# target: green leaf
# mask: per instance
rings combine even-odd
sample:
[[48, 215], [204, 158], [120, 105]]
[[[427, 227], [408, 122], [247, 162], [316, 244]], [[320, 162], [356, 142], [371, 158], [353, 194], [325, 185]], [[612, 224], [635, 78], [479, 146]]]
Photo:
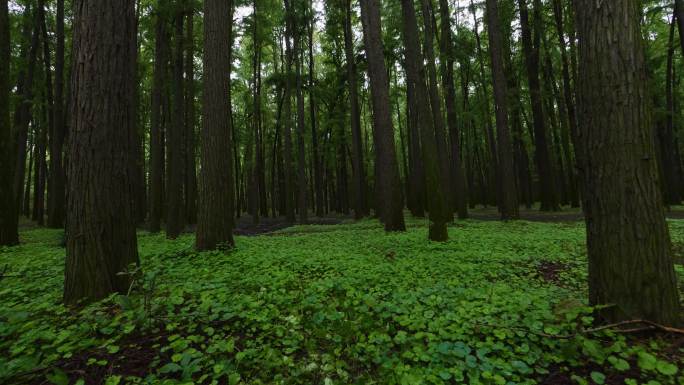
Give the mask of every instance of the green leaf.
[[163, 374], [172, 373], [178, 372], [182, 370], [181, 366], [175, 363], [169, 363], [160, 368], [159, 373]]
[[616, 370], [621, 371], [626, 371], [630, 369], [630, 365], [626, 360], [613, 356], [609, 356], [608, 360]]
[[46, 377], [52, 384], [57, 385], [68, 385], [69, 381], [68, 377], [65, 372], [64, 372], [60, 369], [58, 368], [54, 370], [52, 374], [47, 375]]
[[649, 353], [645, 352], [638, 352], [638, 366], [643, 370], [651, 371], [655, 370], [657, 362], [657, 358], [653, 355]]
[[119, 385], [121, 381], [122, 377], [119, 375], [115, 375], [108, 377], [105, 381], [105, 385]]
[[664, 375], [668, 376], [672, 376], [676, 375], [678, 371], [678, 367], [675, 365], [665, 361], [659, 360], [657, 361], [656, 367], [657, 371]]
[[594, 371], [592, 372], [591, 373], [591, 377], [594, 382], [599, 385], [603, 385], [605, 382], [606, 377], [605, 376], [604, 374], [599, 372]]

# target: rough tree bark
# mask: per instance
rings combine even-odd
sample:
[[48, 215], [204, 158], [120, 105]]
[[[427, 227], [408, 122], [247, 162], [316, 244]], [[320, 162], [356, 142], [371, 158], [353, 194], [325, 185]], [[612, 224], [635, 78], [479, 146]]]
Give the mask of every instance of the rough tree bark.
[[165, 158], [163, 134], [164, 130], [163, 114], [164, 88], [167, 78], [167, 71], [169, 55], [168, 50], [168, 39], [166, 9], [168, 5], [167, 0], [159, 0], [157, 4], [155, 23], [155, 52], [151, 101], [150, 156], [150, 231], [154, 233], [161, 231], [161, 220], [164, 209], [164, 177], [163, 173]]
[[125, 292], [129, 285], [129, 276], [117, 274], [126, 271], [129, 265], [138, 262], [136, 233], [131, 204], [129, 165], [130, 160], [129, 133], [133, 128], [129, 116], [131, 99], [120, 96], [129, 94], [134, 85], [130, 76], [130, 40], [134, 38], [134, 0], [74, 0], [75, 33], [73, 43], [74, 69], [72, 77], [72, 121], [68, 147], [67, 186], [68, 190], [66, 260], [64, 292], [64, 303], [75, 304], [82, 300], [91, 301], [103, 298], [114, 292]]
[[586, 221], [589, 264], [589, 298], [592, 305], [612, 305], [600, 311], [603, 320], [610, 322], [628, 319], [644, 319], [667, 325], [676, 325], [679, 320], [679, 300], [669, 235], [659, 188], [658, 174], [651, 123], [652, 117], [639, 15], [641, 3], [628, 0], [616, 0], [598, 3], [592, 0], [575, 0], [575, 7], [579, 45], [578, 109], [579, 166], [583, 190], [582, 195]]
[[186, 5], [186, 35], [185, 42], [186, 46], [185, 59], [185, 143], [186, 153], [185, 165], [186, 169], [185, 174], [185, 198], [187, 222], [190, 224], [196, 224], [197, 220], [197, 190], [196, 151], [196, 112], [195, 103], [196, 95], [194, 59], [195, 55], [194, 20], [195, 11], [194, 2], [188, 1]]
[[422, 154], [426, 174], [425, 181], [428, 194], [427, 202], [430, 222], [429, 231], [429, 240], [441, 242], [448, 240], [447, 221], [450, 220], [446, 192], [442, 183], [440, 163], [437, 147], [436, 134], [430, 104], [430, 98], [426, 83], [425, 67], [420, 52], [420, 45], [418, 39], [419, 34], [413, 0], [402, 0], [403, 37], [405, 50], [407, 87], [412, 89], [411, 109], [420, 125]]
[[529, 18], [529, 13], [526, 0], [518, 0], [522, 33], [523, 48], [532, 108], [535, 148], [534, 158], [539, 176], [541, 211], [556, 211], [560, 210], [558, 195], [550, 156], [546, 130], [541, 88], [539, 75], [540, 71], [540, 34], [544, 32], [541, 30], [541, 5], [539, 0], [534, 0], [533, 18], [535, 29], [533, 38]]
[[18, 216], [13, 184], [14, 176], [15, 157], [9, 111], [10, 107], [10, 87], [9, 83], [10, 71], [10, 32], [7, 0], [0, 0], [0, 177], [4, 182], [0, 183], [0, 246], [10, 246], [18, 243], [18, 237], [17, 224]]
[[353, 180], [355, 201], [354, 212], [356, 219], [360, 219], [369, 215], [369, 209], [367, 197], [368, 189], [362, 143], [362, 138], [358, 91], [358, 76], [354, 50], [354, 45], [352, 27], [352, 19], [351, 0], [344, 0], [345, 4], [345, 24], [344, 28], [346, 65], [348, 81], [352, 140], [352, 162], [354, 175]]
[[403, 196], [394, 140], [394, 134], [389, 97], [389, 82], [383, 53], [383, 49], [379, 0], [360, 0], [365, 44], [370, 83], [374, 125], [374, 138], [376, 157], [376, 167], [378, 178], [377, 182], [382, 201], [376, 203], [380, 210], [386, 231], [406, 231], [403, 213]]
[[185, 131], [183, 62], [184, 42], [183, 26], [184, 14], [181, 0], [176, 0], [174, 12], [174, 35], [175, 47], [173, 55], [173, 63], [172, 98], [173, 108], [172, 121], [167, 132], [167, 156], [168, 160], [167, 175], [167, 201], [166, 224], [166, 236], [170, 239], [176, 239], [185, 227], [184, 177], [185, 171], [184, 131]]
[[497, 0], [486, 0], [487, 9], [486, 14], [489, 33], [490, 53], [496, 111], [498, 160], [499, 160], [498, 175], [501, 195], [499, 201], [499, 209], [503, 220], [519, 219], [518, 201], [515, 180], [513, 154], [508, 121], [508, 106], [505, 73], [502, 55], [502, 39]]
[[203, 65], [204, 76], [203, 89], [201, 147], [201, 168], [199, 177], [198, 222], [196, 244], [197, 250], [209, 250], [221, 247], [232, 248], [234, 244], [233, 234], [234, 214], [234, 198], [231, 131], [232, 122], [227, 112], [231, 110], [230, 93], [230, 47], [232, 24], [232, 1], [218, 0], [204, 0], [204, 42]]

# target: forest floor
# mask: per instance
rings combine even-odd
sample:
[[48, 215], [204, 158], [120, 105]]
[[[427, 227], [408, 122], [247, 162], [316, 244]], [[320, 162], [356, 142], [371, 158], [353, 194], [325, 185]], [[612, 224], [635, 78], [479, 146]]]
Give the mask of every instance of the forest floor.
[[[141, 231], [138, 237], [143, 270], [131, 270], [135, 285], [129, 295], [116, 295], [80, 310], [65, 308], [60, 304], [65, 254], [61, 231], [27, 228], [21, 232], [22, 245], [0, 250], [0, 383], [5, 384], [285, 384], [561, 384], [684, 384], [684, 336], [650, 331], [634, 334], [612, 329], [592, 331], [592, 309], [585, 305], [587, 272], [583, 222], [576, 220], [499, 222], [485, 220], [485, 209], [472, 215], [479, 220], [458, 221], [449, 227], [450, 241], [442, 244], [427, 242], [425, 220], [409, 220], [407, 233], [385, 234], [377, 221], [333, 218], [320, 225], [285, 227], [276, 220], [263, 224], [265, 236], [237, 236], [235, 251], [195, 253], [192, 233], [173, 241]], [[684, 254], [684, 220], [669, 221], [676, 252]], [[684, 266], [677, 266], [680, 287], [684, 287]]]

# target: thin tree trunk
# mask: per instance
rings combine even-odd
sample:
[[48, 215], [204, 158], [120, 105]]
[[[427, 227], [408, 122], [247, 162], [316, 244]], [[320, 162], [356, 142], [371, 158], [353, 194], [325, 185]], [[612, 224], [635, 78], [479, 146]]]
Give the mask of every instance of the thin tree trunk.
[[204, 27], [203, 80], [202, 127], [200, 185], [198, 198], [198, 222], [196, 244], [197, 250], [209, 250], [221, 247], [230, 248], [234, 246], [233, 232], [235, 207], [234, 203], [231, 132], [232, 128], [231, 115], [225, 112], [231, 111], [230, 90], [231, 55], [230, 43], [232, 39], [232, 1], [216, 0], [204, 0]]
[[130, 277], [118, 273], [127, 270], [130, 264], [138, 263], [137, 241], [129, 187], [131, 177], [128, 173], [130, 162], [129, 133], [131, 121], [130, 115], [132, 100], [120, 95], [130, 95], [134, 86], [130, 67], [134, 61], [129, 58], [130, 51], [121, 50], [121, 44], [128, 48], [131, 39], [135, 39], [134, 28], [135, 9], [133, 0], [98, 1], [86, 0], [75, 0], [74, 6], [76, 23], [73, 43], [74, 65], [73, 80], [72, 121], [69, 139], [67, 230], [64, 300], [66, 304], [75, 304], [81, 300], [95, 301], [117, 292], [124, 292], [129, 288]]
[[591, 305], [611, 305], [599, 311], [602, 321], [611, 322], [629, 319], [644, 319], [667, 325], [677, 325], [680, 317], [679, 299], [669, 234], [660, 193], [657, 166], [651, 125], [652, 117], [639, 15], [640, 9], [639, 3], [628, 0], [616, 0], [600, 3], [590, 0], [575, 0], [575, 7], [579, 39], [579, 65], [578, 98], [580, 173], [583, 189], [583, 206], [586, 218], [589, 265], [589, 297]]
[[293, 45], [294, 52], [296, 84], [297, 116], [296, 132], [297, 142], [297, 165], [298, 173], [297, 177], [298, 187], [298, 193], [297, 206], [301, 223], [306, 223], [308, 220], [308, 205], [306, 169], [304, 136], [305, 126], [305, 113], [303, 89], [303, 81], [301, 72], [302, 62], [301, 27], [297, 22], [297, 11], [296, 3], [292, 3], [290, 16], [292, 19], [291, 23], [293, 27]]
[[196, 224], [197, 220], [197, 187], [196, 152], [196, 117], [195, 100], [196, 96], [194, 59], [195, 55], [194, 24], [194, 16], [196, 11], [193, 2], [187, 1], [186, 30], [186, 36], [185, 41], [186, 45], [185, 60], [185, 141], [186, 157], [185, 164], [186, 168], [185, 175], [185, 197], [187, 222], [190, 224]]
[[[0, 179], [7, 181], [13, 181], [15, 164], [14, 145], [10, 120], [10, 61], [11, 57], [8, 0], [0, 0]], [[18, 212], [12, 183], [5, 182], [0, 184], [0, 246], [10, 246], [18, 243]]]
[[350, 113], [352, 140], [352, 162], [354, 175], [355, 217], [357, 220], [369, 215], [369, 209], [367, 196], [368, 190], [362, 142], [361, 123], [358, 93], [358, 76], [354, 52], [354, 47], [352, 27], [352, 19], [351, 0], [345, 0], [345, 26], [344, 30], [345, 42], [345, 51], [347, 75], [348, 78]]
[[456, 93], [454, 83], [454, 49], [452, 41], [452, 36], [450, 15], [448, 1], [446, 0], [439, 0], [439, 10], [441, 22], [441, 42], [440, 46], [441, 50], [440, 62], [442, 66], [442, 84], [445, 94], [445, 105], [447, 116], [447, 121], [451, 142], [451, 159], [452, 197], [455, 209], [459, 219], [467, 219], [469, 215], [468, 212], [468, 188], [462, 163], [461, 138], [461, 134], [457, 115], [456, 98]]
[[285, 179], [284, 193], [286, 221], [290, 223], [295, 222], [294, 193], [294, 167], [292, 155], [292, 107], [291, 103], [292, 85], [291, 79], [292, 75], [292, 68], [293, 54], [290, 40], [293, 34], [293, 26], [290, 14], [293, 12], [290, 4], [290, 0], [284, 0], [286, 16], [286, 30], [285, 34], [286, 54], [285, 84], [284, 105], [284, 123], [283, 127], [284, 133], [284, 157]]
[[533, 14], [535, 29], [533, 39], [526, 0], [518, 0], [522, 33], [523, 47], [532, 108], [535, 145], [535, 161], [540, 180], [540, 198], [542, 211], [556, 211], [560, 210], [552, 165], [549, 150], [540, 81], [539, 77], [540, 71], [540, 35], [545, 31], [541, 31], [541, 4], [539, 0], [534, 0]]
[[316, 114], [316, 105], [315, 92], [316, 88], [315, 79], [315, 64], [313, 51], [314, 45], [313, 35], [315, 26], [313, 2], [309, 1], [309, 8], [311, 15], [308, 26], [308, 41], [309, 55], [308, 59], [309, 65], [309, 99], [311, 122], [311, 129], [313, 158], [312, 161], [314, 169], [315, 201], [315, 211], [317, 216], [320, 217], [324, 215], [324, 211], [322, 169], [319, 145], [319, 139]]

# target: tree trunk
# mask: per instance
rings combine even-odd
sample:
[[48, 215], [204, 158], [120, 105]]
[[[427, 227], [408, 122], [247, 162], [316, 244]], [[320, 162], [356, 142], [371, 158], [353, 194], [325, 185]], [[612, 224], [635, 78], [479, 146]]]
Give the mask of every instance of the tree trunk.
[[684, 55], [684, 0], [674, 0], [674, 11], [677, 21], [679, 37], [682, 53]]
[[405, 48], [407, 87], [411, 88], [414, 96], [411, 100], [411, 109], [416, 115], [416, 119], [420, 124], [422, 155], [425, 166], [426, 175], [425, 180], [428, 196], [427, 200], [430, 224], [429, 229], [429, 240], [443, 242], [448, 240], [447, 222], [450, 218], [446, 191], [442, 183], [439, 153], [435, 136], [437, 132], [434, 127], [434, 121], [430, 106], [430, 98], [426, 83], [425, 67], [420, 52], [418, 39], [419, 35], [413, 0], [402, 0], [403, 39]]
[[383, 53], [384, 51], [382, 37], [379, 0], [360, 0], [364, 33], [364, 37], [372, 99], [374, 126], [374, 138], [376, 157], [376, 168], [379, 179], [377, 182], [382, 202], [377, 202], [384, 222], [386, 231], [406, 231], [403, 213], [403, 196], [394, 140], [394, 134], [389, 97], [389, 82]]
[[441, 50], [440, 62], [442, 66], [442, 81], [445, 94], [445, 104], [447, 116], [447, 121], [451, 142], [451, 157], [452, 199], [459, 219], [467, 219], [469, 215], [468, 212], [468, 188], [462, 163], [461, 136], [457, 115], [456, 98], [456, 93], [454, 83], [454, 49], [452, 41], [452, 36], [450, 15], [448, 1], [446, 0], [439, 0], [439, 10], [441, 22], [441, 42], [440, 46]]
[[216, 0], [205, 0], [204, 5], [203, 104], [202, 127], [200, 183], [198, 199], [198, 222], [196, 244], [197, 250], [209, 250], [221, 247], [232, 248], [234, 244], [233, 234], [234, 216], [234, 203], [231, 132], [232, 121], [227, 111], [231, 111], [230, 90], [230, 74], [231, 63], [230, 44], [232, 33], [232, 1]]
[[129, 288], [130, 277], [118, 274], [127, 270], [128, 266], [138, 262], [137, 242], [129, 189], [131, 179], [128, 173], [130, 161], [129, 130], [133, 129], [129, 116], [132, 100], [120, 95], [130, 95], [134, 85], [130, 76], [132, 61], [128, 56], [130, 52], [120, 47], [129, 47], [131, 39], [135, 39], [134, 28], [134, 0], [75, 0], [73, 53], [74, 57], [72, 116], [71, 130], [69, 134], [67, 229], [64, 301], [68, 304], [75, 304], [82, 300], [91, 301], [102, 299], [115, 292], [123, 293]]
[[293, 55], [291, 44], [291, 38], [293, 34], [293, 25], [290, 14], [292, 11], [289, 0], [284, 0], [286, 16], [286, 30], [285, 34], [286, 52], [286, 58], [285, 81], [283, 129], [284, 135], [284, 157], [285, 179], [284, 192], [286, 221], [290, 223], [295, 223], [295, 213], [293, 197], [294, 197], [294, 187], [293, 183], [294, 179], [292, 152], [292, 107], [291, 102], [292, 84], [291, 80]]
[[352, 140], [352, 161], [354, 176], [354, 186], [355, 204], [354, 213], [357, 220], [369, 215], [369, 209], [367, 196], [368, 190], [362, 143], [361, 125], [358, 92], [358, 76], [354, 51], [354, 47], [352, 27], [352, 19], [351, 0], [345, 0], [345, 25], [344, 29], [346, 66], [348, 78], [350, 113]]
[[678, 168], [679, 159], [677, 159], [676, 144], [674, 132], [674, 113], [673, 70], [675, 45], [674, 47], [675, 22], [673, 18], [670, 26], [669, 41], [667, 56], [666, 75], [665, 86], [666, 106], [665, 121], [658, 125], [658, 130], [657, 137], [659, 140], [660, 156], [661, 174], [663, 177], [662, 183], [664, 200], [667, 205], [676, 205], [680, 204], [682, 200], [680, 188], [681, 184], [679, 179]]
[[167, 0], [158, 0], [156, 12], [155, 29], [155, 51], [152, 92], [151, 97], [150, 161], [150, 231], [154, 233], [159, 232], [161, 228], [161, 220], [164, 209], [164, 165], [165, 161], [164, 140], [164, 123], [163, 118], [164, 106], [164, 88], [167, 81], [167, 73], [169, 54], [166, 9], [168, 5]]
[[193, 2], [188, 1], [186, 5], [187, 6], [186, 25], [186, 35], [185, 42], [186, 46], [185, 59], [185, 143], [186, 155], [185, 164], [186, 168], [185, 175], [185, 197], [187, 222], [190, 224], [197, 224], [197, 187], [196, 154], [196, 117], [195, 100], [196, 96], [194, 59], [195, 55], [194, 24], [194, 16], [196, 11]]
[[659, 188], [658, 175], [651, 124], [651, 109], [639, 16], [640, 4], [629, 0], [616, 0], [600, 3], [590, 0], [575, 0], [575, 8], [579, 39], [578, 125], [580, 175], [583, 189], [582, 197], [586, 220], [589, 264], [589, 298], [592, 305], [611, 305], [599, 312], [603, 321], [610, 322], [631, 319], [644, 319], [667, 325], [677, 325], [679, 320], [679, 301], [670, 240]]
[[533, 13], [535, 29], [533, 38], [529, 20], [529, 15], [526, 0], [518, 0], [522, 33], [523, 49], [524, 54], [532, 108], [535, 145], [535, 160], [540, 180], [540, 198], [542, 211], [556, 211], [560, 210], [557, 191], [554, 178], [554, 174], [550, 156], [544, 115], [542, 95], [539, 76], [540, 72], [540, 36], [543, 32], [541, 28], [541, 5], [539, 0], [534, 0], [534, 8]]
[[65, 37], [64, 26], [65, 21], [64, 8], [64, 0], [57, 0], [56, 17], [56, 38], [55, 61], [55, 89], [54, 112], [54, 122], [50, 136], [50, 172], [48, 186], [48, 227], [55, 228], [60, 228], [64, 227], [65, 211], [65, 181], [63, 157], [65, 135], [64, 92]]
[[298, 149], [297, 154], [297, 165], [298, 173], [297, 177], [298, 189], [297, 207], [301, 224], [308, 222], [308, 205], [306, 169], [304, 136], [305, 126], [305, 111], [303, 89], [303, 82], [301, 70], [302, 64], [301, 27], [297, 21], [297, 10], [296, 3], [293, 1], [290, 17], [292, 17], [294, 54], [295, 58], [296, 82], [297, 118], [296, 130], [297, 144]]
[[579, 207], [579, 195], [577, 189], [577, 179], [575, 163], [571, 157], [570, 142], [570, 138], [572, 138], [572, 142], [576, 144], [577, 120], [573, 85], [571, 81], [570, 68], [566, 46], [563, 10], [561, 0], [553, 0], [554, 15], [561, 56], [563, 87], [563, 94], [569, 127], [569, 131], [562, 134], [563, 147], [567, 165], [568, 179], [570, 186], [569, 191], [571, 195], [571, 205], [574, 207]]
[[311, 15], [308, 26], [308, 41], [309, 55], [308, 59], [309, 65], [309, 99], [311, 122], [311, 129], [313, 158], [312, 161], [314, 169], [315, 201], [315, 211], [317, 216], [320, 217], [324, 215], [323, 184], [322, 168], [319, 145], [319, 138], [316, 115], [315, 92], [316, 88], [315, 79], [314, 42], [313, 38], [315, 25], [313, 2], [309, 1], [309, 8]]
[[486, 14], [488, 23], [491, 63], [495, 101], [498, 144], [499, 173], [498, 178], [500, 186], [501, 196], [499, 203], [499, 209], [503, 220], [519, 219], [518, 201], [515, 180], [514, 167], [511, 141], [508, 120], [508, 105], [504, 66], [502, 55], [502, 41], [497, 0], [486, 0], [487, 9]]
[[166, 236], [170, 239], [176, 239], [185, 228], [184, 177], [185, 171], [184, 134], [185, 128], [183, 72], [183, 44], [184, 40], [183, 29], [183, 15], [182, 0], [176, 0], [175, 6], [174, 29], [175, 52], [173, 58], [173, 79], [172, 83], [173, 91], [172, 99], [173, 111], [167, 137], [168, 142], [167, 149], [168, 166], [167, 171], [167, 202], [166, 225]]
[[[16, 155], [14, 179], [14, 191], [15, 205], [19, 207], [23, 191], [23, 187], [25, 176], [27, 142], [29, 125], [32, 120], [33, 96], [33, 85], [40, 39], [39, 41], [40, 24], [37, 19], [33, 19], [34, 21], [28, 54], [28, 70], [20, 72], [17, 84], [17, 94], [21, 100], [16, 105], [14, 116], [14, 125], [15, 145], [17, 149]], [[26, 7], [26, 11], [28, 19], [33, 18], [30, 11], [30, 7]]]

